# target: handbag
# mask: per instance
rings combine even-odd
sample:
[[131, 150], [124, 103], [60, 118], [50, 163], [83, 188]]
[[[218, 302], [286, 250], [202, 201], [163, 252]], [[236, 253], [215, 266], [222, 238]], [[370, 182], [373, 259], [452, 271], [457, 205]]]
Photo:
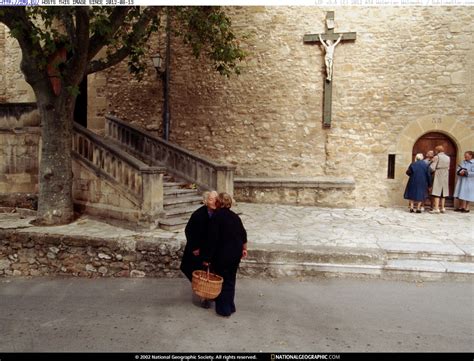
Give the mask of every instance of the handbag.
[[[459, 176], [467, 176], [468, 171], [467, 168], [461, 167], [459, 164], [458, 167], [459, 168], [456, 173]], [[460, 174], [462, 171], [466, 172], [462, 175]]]

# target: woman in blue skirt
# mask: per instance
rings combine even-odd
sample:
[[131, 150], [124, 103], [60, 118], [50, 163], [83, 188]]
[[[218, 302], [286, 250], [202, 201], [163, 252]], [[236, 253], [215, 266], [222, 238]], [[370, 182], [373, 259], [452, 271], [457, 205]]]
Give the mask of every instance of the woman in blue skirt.
[[409, 207], [411, 213], [415, 212], [414, 205], [415, 201], [417, 204], [416, 213], [421, 213], [422, 204], [426, 197], [427, 197], [428, 189], [432, 185], [432, 181], [430, 172], [429, 167], [427, 163], [423, 161], [423, 154], [419, 153], [415, 155], [415, 162], [411, 163], [406, 173], [410, 177], [407, 184], [404, 195], [404, 198], [409, 200]]

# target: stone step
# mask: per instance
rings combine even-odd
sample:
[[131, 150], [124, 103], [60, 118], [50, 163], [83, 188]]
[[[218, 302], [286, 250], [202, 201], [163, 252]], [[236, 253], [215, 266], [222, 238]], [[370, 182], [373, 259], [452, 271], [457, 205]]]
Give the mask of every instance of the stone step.
[[168, 209], [165, 210], [165, 218], [180, 217], [188, 219], [194, 211], [198, 209], [201, 205], [202, 204], [195, 204], [189, 206], [185, 205]]
[[259, 244], [253, 248], [251, 244], [248, 249], [252, 249], [251, 256], [249, 253], [249, 259], [259, 264], [273, 263], [274, 264], [301, 263], [320, 263], [324, 264], [328, 263], [347, 264], [360, 264], [383, 265], [386, 261], [386, 254], [383, 250], [376, 248], [366, 248], [368, 249], [349, 247], [323, 246], [300, 246], [292, 244]]
[[459, 248], [453, 244], [438, 244], [398, 242], [399, 243], [391, 242], [379, 242], [379, 246], [386, 250], [388, 259], [395, 259], [406, 260], [413, 259], [431, 261], [446, 261], [469, 262], [474, 261], [472, 254], [467, 251], [463, 251], [460, 246]]
[[[272, 277], [288, 276], [293, 277], [311, 276], [336, 277], [344, 275], [350, 275], [360, 277], [369, 277], [392, 278], [407, 280], [470, 279], [474, 278], [474, 262], [465, 257], [460, 261], [451, 253], [433, 252], [436, 259], [424, 259], [426, 254], [411, 253], [413, 258], [396, 259], [396, 255], [386, 250], [375, 248], [366, 249], [346, 247], [316, 247], [279, 244], [257, 245], [249, 244], [249, 255], [242, 263], [241, 271], [244, 275], [251, 276], [262, 275]], [[408, 257], [408, 253], [403, 256]]]
[[163, 186], [165, 189], [170, 188], [187, 189], [182, 187], [186, 186], [190, 183], [182, 182], [165, 182], [164, 181]]
[[446, 259], [436, 261], [415, 258], [411, 259], [390, 259], [385, 251], [366, 249], [346, 249], [325, 247], [307, 248], [284, 245], [249, 245], [249, 255], [241, 264], [241, 273], [246, 276], [291, 277], [331, 277], [352, 276], [366, 278], [376, 278], [407, 280], [472, 280], [474, 276], [474, 262], [451, 261], [448, 254]]
[[159, 222], [159, 227], [162, 229], [169, 231], [174, 231], [184, 229], [188, 221], [188, 218], [178, 217], [174, 217], [172, 218], [168, 218], [160, 219]]
[[248, 258], [242, 261], [239, 272], [245, 276], [258, 277], [264, 276], [271, 277], [319, 277], [336, 278], [347, 276], [361, 278], [372, 278], [393, 279], [407, 281], [417, 281], [452, 280], [465, 281], [474, 279], [474, 263], [462, 262], [452, 262], [450, 261], [440, 262], [417, 260], [394, 260], [384, 264], [327, 263], [313, 262], [291, 262], [285, 263], [277, 262], [259, 263], [249, 257], [253, 252], [250, 249]]
[[197, 191], [194, 189], [165, 189], [164, 191], [164, 195], [165, 199], [167, 199], [173, 197], [183, 197], [193, 195], [198, 195]]
[[166, 172], [163, 176], [163, 181], [166, 182], [183, 182], [182, 180], [173, 175], [171, 175], [167, 173]]
[[163, 205], [164, 205], [164, 207], [165, 211], [176, 206], [180, 207], [184, 205], [189, 205], [200, 204], [202, 200], [202, 197], [198, 195], [194, 196], [178, 197], [170, 197], [172, 198], [165, 197]]
[[408, 271], [418, 272], [449, 273], [457, 273], [474, 275], [474, 263], [470, 262], [437, 261], [415, 260], [391, 260], [386, 264], [384, 268], [385, 270]]

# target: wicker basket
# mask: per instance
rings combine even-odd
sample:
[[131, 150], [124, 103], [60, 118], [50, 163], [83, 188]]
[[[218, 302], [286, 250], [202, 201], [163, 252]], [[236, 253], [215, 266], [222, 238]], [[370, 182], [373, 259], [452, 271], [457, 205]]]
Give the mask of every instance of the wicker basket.
[[220, 276], [209, 272], [209, 268], [207, 271], [201, 270], [197, 270], [193, 271], [192, 276], [192, 289], [195, 294], [204, 299], [211, 300], [216, 298], [220, 294], [222, 287], [223, 282], [223, 278]]

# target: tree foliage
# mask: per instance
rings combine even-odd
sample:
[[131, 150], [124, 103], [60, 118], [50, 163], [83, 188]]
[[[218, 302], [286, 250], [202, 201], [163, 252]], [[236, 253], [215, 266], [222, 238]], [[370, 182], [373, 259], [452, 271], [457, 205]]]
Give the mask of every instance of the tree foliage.
[[[66, 48], [68, 56], [64, 62], [56, 64], [61, 77], [66, 86], [77, 85], [85, 75], [100, 71], [117, 64], [127, 58], [130, 71], [140, 77], [145, 67], [147, 43], [151, 35], [159, 30], [160, 20], [164, 15], [166, 8], [153, 6], [147, 7], [38, 7], [4, 7], [0, 9], [0, 21], [8, 26], [12, 36], [19, 41], [23, 54], [29, 57], [28, 64], [22, 64], [22, 69], [26, 75], [36, 72], [44, 74], [49, 60], [60, 48]], [[195, 7], [170, 7], [166, 13], [172, 17], [175, 34], [179, 34], [185, 43], [191, 46], [193, 54], [198, 57], [204, 54], [211, 60], [216, 70], [223, 75], [229, 76], [233, 73], [239, 74], [241, 70], [238, 64], [244, 59], [246, 54], [241, 48], [238, 40], [232, 28], [230, 19], [220, 7], [193, 6]], [[105, 56], [98, 58], [98, 53], [105, 48]]]

